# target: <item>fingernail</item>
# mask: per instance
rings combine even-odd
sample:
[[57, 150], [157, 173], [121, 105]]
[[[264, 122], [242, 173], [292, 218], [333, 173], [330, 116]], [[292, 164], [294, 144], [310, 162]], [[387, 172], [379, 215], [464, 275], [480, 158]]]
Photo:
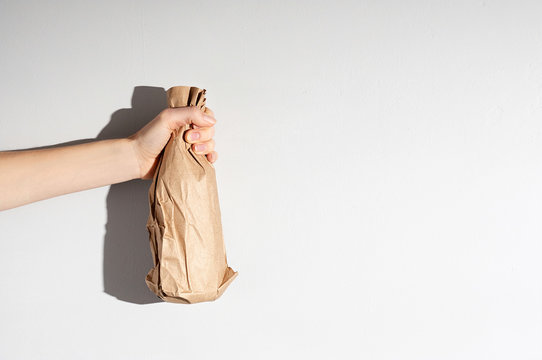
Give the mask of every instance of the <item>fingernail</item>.
[[205, 150], [205, 144], [198, 144], [194, 146], [196, 147], [195, 148], [196, 152], [201, 152]]
[[203, 120], [208, 123], [211, 124], [213, 124], [217, 121], [214, 118], [206, 114], [203, 115]]
[[199, 132], [191, 132], [189, 135], [189, 140], [195, 140], [199, 139], [201, 135], [200, 134]]

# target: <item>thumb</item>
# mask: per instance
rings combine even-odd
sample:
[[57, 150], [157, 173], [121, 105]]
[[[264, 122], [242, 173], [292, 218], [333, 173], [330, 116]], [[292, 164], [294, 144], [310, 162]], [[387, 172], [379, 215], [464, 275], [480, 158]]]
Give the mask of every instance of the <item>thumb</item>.
[[189, 124], [193, 124], [197, 126], [206, 127], [212, 126], [216, 123], [216, 119], [210, 113], [205, 113], [197, 107], [193, 106], [188, 107], [172, 108], [166, 109], [167, 115], [165, 118], [167, 123], [170, 130], [175, 130], [185, 125]]
[[213, 111], [208, 107], [206, 105], [205, 109], [205, 113], [206, 113], [212, 116], [213, 117], [215, 117], [215, 115]]

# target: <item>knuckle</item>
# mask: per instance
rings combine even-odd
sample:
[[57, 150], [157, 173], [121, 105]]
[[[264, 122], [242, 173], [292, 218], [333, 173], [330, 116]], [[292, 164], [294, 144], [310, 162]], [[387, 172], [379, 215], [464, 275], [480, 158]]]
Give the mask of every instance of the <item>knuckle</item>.
[[171, 125], [173, 117], [173, 110], [175, 110], [171, 108], [167, 108], [163, 110], [162, 110], [157, 117], [160, 122], [171, 128]]
[[166, 118], [170, 117], [172, 113], [172, 108], [166, 108], [164, 109], [160, 112], [160, 116]]

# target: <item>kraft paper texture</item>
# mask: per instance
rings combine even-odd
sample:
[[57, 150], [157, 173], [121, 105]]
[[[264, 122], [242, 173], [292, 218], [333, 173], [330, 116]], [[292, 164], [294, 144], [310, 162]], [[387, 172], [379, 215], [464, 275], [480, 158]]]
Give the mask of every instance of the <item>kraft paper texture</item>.
[[[228, 266], [223, 236], [215, 172], [214, 168], [204, 155], [198, 155], [193, 152], [190, 145], [184, 141], [183, 133], [191, 127], [187, 125], [172, 134], [161, 156], [149, 191], [150, 213], [147, 223], [154, 266], [146, 276], [147, 287], [159, 297], [167, 302], [182, 303], [194, 303], [214, 300], [220, 297], [238, 273]], [[206, 90], [187, 86], [178, 86], [168, 89], [167, 94], [169, 107], [195, 106], [206, 111]]]

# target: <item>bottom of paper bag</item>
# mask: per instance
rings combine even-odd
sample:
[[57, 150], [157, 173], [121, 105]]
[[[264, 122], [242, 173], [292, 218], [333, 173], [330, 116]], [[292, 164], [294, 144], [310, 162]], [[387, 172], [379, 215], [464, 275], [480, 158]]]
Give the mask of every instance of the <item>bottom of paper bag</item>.
[[222, 283], [218, 289], [207, 292], [191, 292], [183, 293], [179, 296], [173, 296], [164, 292], [158, 285], [157, 268], [153, 268], [147, 275], [145, 280], [150, 290], [163, 300], [167, 302], [189, 304], [201, 302], [212, 301], [218, 299], [224, 292], [235, 278], [237, 277], [238, 273], [228, 266]]

